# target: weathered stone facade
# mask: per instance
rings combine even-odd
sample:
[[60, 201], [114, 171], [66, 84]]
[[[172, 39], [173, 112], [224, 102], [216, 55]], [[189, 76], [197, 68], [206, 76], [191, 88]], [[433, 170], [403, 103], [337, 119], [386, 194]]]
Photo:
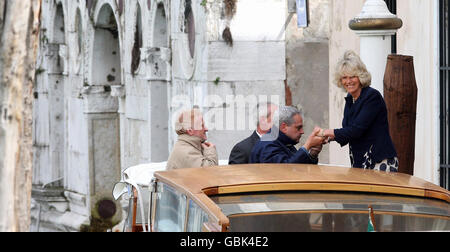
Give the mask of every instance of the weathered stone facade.
[[[243, 126], [239, 111], [243, 110], [245, 116], [249, 118], [255, 102], [267, 99], [284, 104], [286, 72], [286, 47], [285, 24], [288, 17], [286, 0], [256, 0], [238, 1], [235, 9], [228, 10], [223, 0], [43, 0], [41, 40], [36, 83], [34, 91], [34, 162], [32, 220], [31, 231], [87, 231], [110, 226], [122, 220], [122, 205], [112, 200], [112, 186], [118, 181], [122, 170], [133, 165], [165, 161], [176, 138], [171, 122], [182, 107], [197, 106], [203, 110], [210, 125], [209, 140], [218, 145], [220, 159], [227, 159], [233, 145], [249, 135], [255, 126], [248, 119]], [[225, 40], [222, 33], [229, 26], [233, 41]], [[241, 98], [245, 99], [244, 106], [236, 106]]]
[[[234, 144], [250, 135], [254, 126], [249, 118], [255, 102], [274, 97], [275, 102], [286, 102], [303, 108], [305, 119], [305, 131], [310, 132], [314, 126], [334, 128], [341, 126], [345, 93], [331, 82], [334, 65], [345, 50], [360, 51], [358, 36], [348, 28], [348, 22], [360, 12], [365, 0], [309, 0], [309, 27], [300, 29], [295, 24], [296, 15], [292, 10], [293, 0], [43, 0], [41, 42], [36, 74], [37, 80], [34, 89], [34, 145], [32, 231], [68, 231], [93, 230], [92, 224], [102, 220], [106, 226], [122, 219], [120, 202], [111, 202], [112, 185], [120, 179], [120, 172], [127, 167], [142, 163], [165, 161], [177, 137], [171, 124], [180, 108], [198, 106], [205, 112], [210, 141], [218, 145], [219, 159], [227, 159]], [[398, 0], [398, 12], [405, 24], [397, 36], [398, 53], [411, 55], [425, 60], [415, 61], [419, 92], [417, 131], [415, 175], [438, 184], [439, 150], [439, 108], [437, 104], [439, 91], [438, 43], [438, 1]], [[320, 162], [349, 166], [348, 149], [333, 143], [324, 148]], [[235, 9], [227, 9], [226, 3], [236, 3]], [[222, 36], [228, 26], [231, 32]], [[428, 35], [424, 44], [423, 33]], [[423, 19], [413, 19], [419, 14]]]

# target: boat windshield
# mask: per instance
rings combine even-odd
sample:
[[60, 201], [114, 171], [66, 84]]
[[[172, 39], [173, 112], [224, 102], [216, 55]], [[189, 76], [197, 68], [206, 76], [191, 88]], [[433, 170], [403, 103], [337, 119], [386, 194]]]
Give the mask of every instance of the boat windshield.
[[311, 193], [297, 192], [288, 192], [284, 193], [269, 193], [213, 196], [212, 199], [230, 219], [230, 231], [239, 232], [304, 232], [325, 231], [362, 232], [370, 230], [369, 223], [370, 218], [369, 207], [373, 209], [373, 219], [374, 230], [386, 232], [393, 231], [450, 231], [450, 208], [447, 202], [438, 200], [413, 197], [373, 194], [351, 193], [325, 193], [315, 192]]

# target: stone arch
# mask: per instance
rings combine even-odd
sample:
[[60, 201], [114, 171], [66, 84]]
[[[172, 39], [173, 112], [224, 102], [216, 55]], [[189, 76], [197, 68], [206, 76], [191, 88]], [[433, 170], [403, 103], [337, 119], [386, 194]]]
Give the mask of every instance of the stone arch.
[[153, 28], [153, 32], [152, 37], [153, 41], [152, 46], [155, 47], [162, 47], [169, 48], [169, 29], [167, 16], [165, 7], [163, 3], [162, 2], [158, 2], [156, 8], [154, 17]]
[[67, 71], [67, 57], [65, 9], [62, 1], [57, 1], [53, 6], [46, 31], [41, 34], [41, 47], [44, 51], [42, 65], [39, 66], [40, 71], [36, 73], [37, 77], [34, 89], [33, 120], [33, 149], [34, 157], [33, 163], [34, 169], [33, 180], [33, 184], [43, 185], [47, 184], [51, 187], [60, 187], [63, 183], [62, 177], [64, 176], [64, 100], [64, 82]]
[[196, 3], [196, 1], [190, 0], [179, 0], [176, 5], [172, 6], [173, 10], [173, 14], [172, 18], [174, 22], [174, 30], [171, 32], [178, 35], [173, 38], [174, 50], [178, 50], [174, 54], [174, 65], [178, 65], [180, 67], [173, 73], [183, 79], [189, 80], [193, 78], [195, 69], [197, 56], [199, 53], [198, 46], [199, 48], [198, 38], [200, 28], [196, 21], [200, 18], [200, 13], [204, 7]]
[[66, 32], [66, 17], [63, 3], [59, 1], [56, 4], [55, 9], [52, 26], [48, 48], [55, 56], [50, 64], [50, 73], [57, 74], [61, 74], [68, 75], [68, 59]]
[[116, 181], [120, 179], [121, 166], [120, 153], [120, 123], [118, 99], [112, 96], [111, 92], [114, 88], [122, 85], [123, 71], [121, 59], [121, 28], [119, 19], [116, 15], [117, 11], [116, 5], [111, 5], [108, 1], [101, 5], [97, 4], [98, 8], [94, 13], [93, 39], [90, 50], [89, 79], [83, 90], [84, 98], [84, 112], [87, 118], [88, 136], [86, 140], [88, 144], [90, 186], [89, 185], [91, 214], [94, 219], [114, 221], [120, 219], [119, 203], [112, 200], [111, 189]]
[[65, 24], [65, 15], [63, 5], [60, 1], [56, 5], [56, 7], [53, 25], [53, 32], [52, 36], [51, 43], [60, 44], [64, 44], [66, 43], [65, 34], [65, 29], [66, 31]]
[[74, 42], [75, 42], [74, 46], [73, 65], [73, 70], [75, 74], [82, 74], [82, 68], [84, 59], [83, 54], [84, 56], [84, 47], [83, 43], [84, 37], [83, 20], [80, 8], [77, 8], [75, 12], [74, 28], [75, 38]]
[[151, 21], [150, 28], [151, 34], [149, 34], [150, 40], [150, 45], [148, 49], [144, 51], [145, 55], [144, 56], [149, 66], [147, 70], [147, 75], [149, 76], [149, 80], [158, 80], [171, 81], [172, 73], [172, 50], [170, 42], [170, 30], [169, 19], [167, 10], [170, 9], [166, 6], [164, 1], [159, 0], [154, 3], [151, 13]]
[[120, 27], [112, 7], [108, 4], [104, 4], [98, 11], [97, 20], [94, 27], [94, 35], [91, 70], [91, 85], [98, 86], [106, 86], [121, 85], [122, 81], [121, 52]]

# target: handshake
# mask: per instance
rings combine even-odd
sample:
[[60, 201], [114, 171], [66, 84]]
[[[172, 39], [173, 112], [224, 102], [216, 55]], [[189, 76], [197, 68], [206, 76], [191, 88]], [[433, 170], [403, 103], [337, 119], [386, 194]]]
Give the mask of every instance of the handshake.
[[334, 140], [335, 136], [334, 135], [334, 131], [330, 129], [325, 130], [320, 128], [321, 127], [315, 127], [315, 128], [311, 134], [308, 138], [304, 146], [309, 152], [312, 157], [317, 158], [319, 154], [322, 150], [322, 148], [324, 144], [328, 144], [329, 142]]

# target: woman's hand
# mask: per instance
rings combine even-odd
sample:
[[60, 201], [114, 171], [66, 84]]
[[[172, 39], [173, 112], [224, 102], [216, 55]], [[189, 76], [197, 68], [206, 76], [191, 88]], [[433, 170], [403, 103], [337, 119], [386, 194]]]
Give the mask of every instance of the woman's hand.
[[334, 140], [335, 138], [334, 130], [330, 129], [326, 129], [328, 130], [324, 130], [323, 135], [325, 137], [329, 139], [327, 140]]
[[[320, 137], [324, 139], [324, 143], [329, 143], [329, 142], [334, 140], [335, 139], [334, 130], [330, 129], [320, 129], [319, 127], [319, 130], [317, 134], [317, 137]], [[318, 128], [317, 126], [316, 129]], [[317, 132], [316, 130], [315, 132]]]

